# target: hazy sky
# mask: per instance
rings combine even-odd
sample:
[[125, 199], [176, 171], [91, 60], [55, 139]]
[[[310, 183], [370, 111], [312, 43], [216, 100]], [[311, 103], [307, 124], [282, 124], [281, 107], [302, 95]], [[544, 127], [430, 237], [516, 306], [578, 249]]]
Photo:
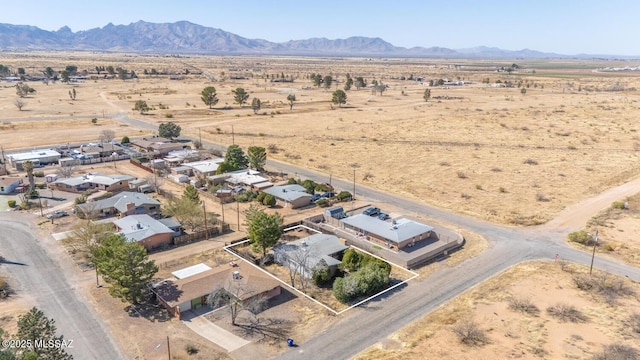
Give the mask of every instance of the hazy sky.
[[354, 36], [379, 37], [397, 46], [409, 47], [418, 46], [428, 47], [438, 46], [456, 49], [485, 45], [510, 50], [530, 49], [563, 54], [580, 54], [640, 55], [640, 42], [636, 39], [640, 31], [640, 0], [513, 0], [509, 1], [487, 0], [406, 0], [367, 1], [353, 0], [255, 0], [233, 1], [198, 0], [108, 0], [104, 1], [34, 0], [23, 2], [15, 0], [4, 2], [0, 14], [0, 23], [31, 25], [47, 30], [56, 30], [65, 25], [75, 31], [101, 27], [111, 22], [116, 25], [127, 24], [141, 20], [149, 22], [173, 22], [183, 20], [210, 27], [218, 28], [249, 38], [260, 38], [277, 42], [315, 37], [324, 37], [332, 39]]

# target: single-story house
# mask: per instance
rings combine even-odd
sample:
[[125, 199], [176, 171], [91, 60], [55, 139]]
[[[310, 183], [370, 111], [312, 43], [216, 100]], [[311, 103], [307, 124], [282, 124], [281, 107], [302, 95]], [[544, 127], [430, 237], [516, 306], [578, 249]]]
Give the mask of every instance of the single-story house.
[[239, 185], [245, 186], [250, 188], [253, 190], [263, 191], [265, 189], [274, 186], [267, 178], [261, 176], [259, 171], [247, 169], [245, 170], [241, 170], [228, 173], [229, 177], [225, 179], [227, 183], [238, 186]]
[[193, 168], [192, 168], [188, 166], [181, 165], [181, 166], [172, 167], [170, 170], [171, 174], [176, 175], [181, 175], [192, 176], [193, 174]]
[[20, 171], [24, 170], [23, 165], [24, 161], [30, 161], [36, 166], [44, 165], [48, 164], [57, 163], [61, 157], [60, 153], [52, 149], [45, 149], [41, 150], [33, 150], [29, 152], [14, 154], [7, 155], [7, 160], [12, 167], [17, 170]]
[[0, 194], [6, 195], [9, 194], [13, 193], [23, 181], [22, 178], [4, 177], [0, 178]]
[[168, 279], [152, 285], [152, 290], [160, 303], [179, 319], [181, 314], [192, 309], [197, 309], [206, 305], [208, 295], [220, 289], [224, 289], [232, 295], [237, 297], [242, 301], [251, 301], [258, 298], [270, 299], [281, 294], [281, 283], [248, 264], [241, 263], [235, 266], [220, 266], [213, 268], [209, 268], [197, 265], [184, 270], [180, 278]]
[[173, 231], [173, 237], [177, 237], [182, 235], [183, 231], [182, 225], [177, 221], [173, 218], [160, 218], [162, 219], [158, 219], [158, 221], [166, 226]]
[[130, 143], [139, 149], [144, 152], [150, 152], [161, 155], [165, 155], [172, 151], [181, 150], [187, 146], [182, 143], [177, 142], [175, 143], [169, 139], [158, 137], [143, 137], [145, 138], [135, 140]]
[[90, 173], [70, 178], [59, 179], [49, 185], [50, 186], [59, 190], [63, 191], [80, 193], [89, 190], [99, 190], [115, 192], [129, 189], [129, 181], [136, 179], [130, 175], [112, 174], [106, 175], [95, 173], [96, 174]]
[[311, 194], [307, 193], [305, 188], [300, 185], [296, 184], [291, 184], [289, 185], [275, 186], [262, 190], [266, 193], [271, 195], [275, 197], [277, 201], [283, 202], [285, 207], [290, 205], [292, 208], [296, 208], [310, 205], [312, 196]]
[[166, 245], [172, 244], [174, 231], [170, 229], [166, 226], [148, 215], [144, 214], [140, 215], [132, 215], [113, 221], [118, 230], [118, 234], [124, 235], [128, 242], [136, 242], [145, 247], [148, 251]]
[[157, 215], [160, 211], [161, 203], [157, 200], [145, 194], [134, 192], [122, 192], [105, 199], [79, 204], [78, 208], [85, 214], [91, 213], [99, 217], [106, 216], [111, 216], [119, 214], [122, 216], [126, 216], [138, 214]]
[[188, 149], [178, 150], [170, 151], [164, 159], [169, 167], [177, 166], [185, 162], [196, 161], [200, 159], [200, 154], [198, 150]]
[[58, 177], [58, 175], [56, 174], [48, 174], [44, 176], [47, 183], [51, 183], [56, 181]]
[[211, 159], [207, 160], [192, 162], [182, 164], [182, 166], [189, 167], [193, 169], [194, 176], [195, 175], [210, 176], [215, 174], [218, 168], [219, 164], [225, 160], [221, 158]]
[[79, 148], [70, 152], [75, 156], [81, 155], [90, 156], [94, 158], [109, 157], [115, 153], [119, 155], [123, 153], [122, 148], [115, 145], [111, 143], [107, 143], [95, 144], [92, 143], [87, 145], [83, 144]]
[[339, 220], [343, 228], [350, 229], [367, 238], [368, 240], [376, 242], [388, 247], [394, 247], [401, 249], [407, 246], [411, 247], [420, 241], [429, 238], [434, 228], [428, 225], [404, 218], [395, 219], [391, 222], [381, 220], [376, 217], [362, 214], [358, 214]]
[[298, 272], [309, 279], [321, 260], [324, 260], [333, 276], [341, 262], [341, 258], [343, 253], [348, 247], [338, 239], [335, 235], [321, 234], [316, 234], [284, 244], [279, 244], [273, 248], [274, 254], [274, 260], [281, 265], [293, 268], [300, 268]]

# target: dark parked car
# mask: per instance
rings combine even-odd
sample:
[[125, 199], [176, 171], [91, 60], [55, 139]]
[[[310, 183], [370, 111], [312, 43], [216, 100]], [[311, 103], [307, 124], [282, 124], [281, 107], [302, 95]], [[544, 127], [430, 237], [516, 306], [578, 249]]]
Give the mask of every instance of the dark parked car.
[[335, 197], [336, 195], [336, 193], [332, 191], [329, 191], [324, 193], [323, 192], [322, 197], [331, 198]]
[[370, 216], [374, 216], [380, 213], [380, 209], [376, 207], [370, 207], [363, 211], [363, 214], [366, 215]]
[[49, 219], [56, 218], [65, 217], [63, 216], [68, 216], [68, 215], [67, 211], [61, 210], [57, 210], [53, 212], [46, 215], [48, 216], [45, 216]]
[[382, 220], [386, 220], [390, 219], [390, 218], [389, 214], [383, 213], [379, 213], [377, 216], [378, 219]]
[[315, 202], [323, 197], [324, 196], [318, 193], [314, 193], [316, 194], [313, 194], [311, 199], [311, 203], [315, 203]]

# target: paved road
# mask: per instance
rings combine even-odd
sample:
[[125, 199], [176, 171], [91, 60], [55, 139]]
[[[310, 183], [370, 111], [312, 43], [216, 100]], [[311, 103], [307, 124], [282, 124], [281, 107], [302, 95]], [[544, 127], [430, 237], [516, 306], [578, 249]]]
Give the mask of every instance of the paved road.
[[5, 212], [0, 214], [0, 248], [7, 261], [21, 264], [2, 264], [8, 270], [13, 281], [17, 283], [16, 291], [33, 297], [37, 306], [49, 317], [54, 319], [59, 333], [69, 340], [73, 340], [73, 348], [67, 351], [77, 359], [124, 359], [100, 318], [91, 306], [87, 306], [82, 296], [73, 284], [75, 279], [72, 270], [64, 268], [64, 264], [51, 260], [59, 256], [51, 256], [45, 248], [51, 245], [50, 240], [41, 239], [31, 228], [31, 214]]

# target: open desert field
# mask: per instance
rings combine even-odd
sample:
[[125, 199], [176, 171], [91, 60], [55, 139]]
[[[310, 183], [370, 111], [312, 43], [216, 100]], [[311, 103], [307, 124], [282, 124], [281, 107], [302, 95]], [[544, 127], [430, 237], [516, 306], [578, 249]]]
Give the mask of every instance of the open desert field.
[[[12, 67], [23, 67], [28, 74], [39, 75], [48, 65], [58, 71], [71, 64], [97, 78], [73, 84], [29, 82], [36, 92], [23, 100], [28, 104], [20, 111], [13, 103], [17, 97], [12, 83], [0, 82], [0, 110], [2, 114], [0, 144], [7, 149], [75, 141], [95, 141], [104, 128], [115, 130], [118, 137], [148, 134], [153, 130], [139, 128], [124, 120], [121, 112], [156, 126], [165, 120], [179, 123], [185, 135], [197, 136], [226, 146], [234, 142], [244, 147], [255, 145], [270, 147], [269, 157], [314, 169], [329, 176], [351, 179], [356, 169], [356, 182], [494, 222], [529, 225], [546, 222], [566, 206], [638, 175], [640, 136], [636, 119], [639, 113], [638, 72], [600, 71], [603, 67], [638, 65], [624, 62], [512, 61], [520, 67], [511, 72], [497, 72], [496, 68], [512, 66], [512, 62], [459, 60], [223, 57], [178, 56], [172, 57], [111, 54], [59, 53], [4, 53], [1, 62]], [[343, 88], [347, 73], [371, 83], [375, 79], [389, 86], [380, 96], [367, 88], [347, 90], [347, 102], [341, 107], [331, 104], [332, 91]], [[111, 66], [136, 71], [138, 80], [98, 79], [95, 66]], [[215, 86], [220, 101], [211, 110], [200, 100], [200, 93], [205, 86]], [[331, 75], [337, 82], [328, 90], [314, 87], [309, 74]], [[232, 89], [244, 87], [251, 96], [243, 107], [234, 103]], [[442, 79], [470, 81], [462, 86], [446, 85], [429, 87], [428, 81]], [[136, 100], [145, 100], [153, 109], [144, 115], [132, 110]], [[254, 96], [261, 100], [262, 108], [255, 114], [250, 105]], [[495, 87], [496, 81], [514, 83], [512, 88]], [[290, 111], [287, 95], [295, 93], [296, 101]], [[163, 74], [180, 74], [171, 81], [169, 75], [144, 75], [145, 71]], [[295, 81], [284, 83], [270, 82], [282, 76]], [[76, 88], [77, 100], [71, 100], [68, 91]], [[425, 103], [424, 90], [431, 89], [431, 98]], [[399, 80], [412, 75], [424, 81]], [[96, 116], [97, 126], [90, 122]]]

